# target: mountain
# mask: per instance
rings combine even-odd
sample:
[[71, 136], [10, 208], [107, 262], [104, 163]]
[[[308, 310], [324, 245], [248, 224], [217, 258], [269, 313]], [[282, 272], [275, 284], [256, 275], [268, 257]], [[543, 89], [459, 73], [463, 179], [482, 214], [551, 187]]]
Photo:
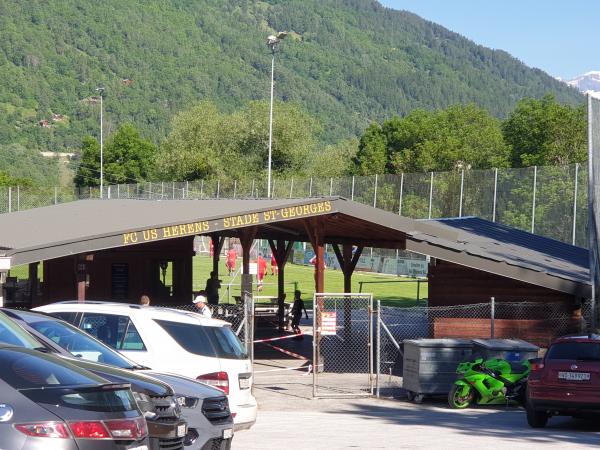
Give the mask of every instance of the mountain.
[[326, 143], [361, 134], [372, 119], [380, 121], [419, 108], [435, 109], [458, 103], [474, 103], [490, 110], [495, 116], [504, 117], [523, 96], [539, 97], [551, 91], [560, 102], [581, 103], [581, 94], [537, 69], [531, 69], [505, 52], [488, 49], [409, 12], [387, 9], [374, 0], [207, 0], [0, 0], [0, 145], [12, 143], [56, 151], [78, 148], [85, 134], [97, 135], [99, 105], [94, 97], [96, 86], [105, 86], [106, 131], [110, 133], [121, 123], [132, 120], [144, 136], [158, 143], [168, 131], [173, 114], [206, 99], [216, 101], [225, 111], [232, 111], [251, 99], [269, 99], [271, 56], [266, 45], [266, 36], [281, 29], [290, 32], [276, 57], [275, 97], [280, 100], [298, 102], [321, 121], [323, 128], [322, 142]]
[[570, 86], [575, 88], [581, 92], [585, 94], [589, 94], [595, 97], [600, 98], [600, 71], [591, 71], [570, 80], [564, 82]]

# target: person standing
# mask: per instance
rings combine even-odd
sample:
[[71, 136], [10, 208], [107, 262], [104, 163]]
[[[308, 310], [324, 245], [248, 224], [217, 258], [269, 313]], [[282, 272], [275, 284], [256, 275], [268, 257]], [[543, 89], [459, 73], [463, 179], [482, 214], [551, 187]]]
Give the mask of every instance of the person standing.
[[259, 292], [262, 291], [263, 287], [264, 278], [267, 270], [267, 263], [265, 259], [263, 258], [262, 253], [260, 253], [258, 258], [257, 265], [257, 288]]
[[210, 278], [207, 280], [205, 288], [206, 295], [209, 304], [213, 305], [217, 305], [219, 302], [219, 290], [221, 287], [221, 280], [217, 279], [216, 273], [213, 270], [210, 274]]
[[227, 253], [226, 263], [226, 267], [230, 276], [236, 269], [236, 265], [237, 253], [236, 251], [232, 246]]
[[302, 315], [302, 311], [304, 311], [306, 319], [308, 319], [308, 315], [303, 301], [301, 298], [301, 291], [297, 289], [294, 293], [294, 300], [291, 313], [292, 315], [292, 330], [297, 334], [301, 334], [301, 329], [300, 331], [299, 325]]
[[278, 267], [276, 259], [274, 253], [272, 253], [271, 256], [270, 266], [271, 268], [271, 275], [278, 275]]
[[197, 295], [193, 301], [198, 313], [202, 315], [203, 317], [208, 318], [212, 318], [212, 312], [210, 308], [207, 304], [207, 300], [206, 296], [201, 293]]

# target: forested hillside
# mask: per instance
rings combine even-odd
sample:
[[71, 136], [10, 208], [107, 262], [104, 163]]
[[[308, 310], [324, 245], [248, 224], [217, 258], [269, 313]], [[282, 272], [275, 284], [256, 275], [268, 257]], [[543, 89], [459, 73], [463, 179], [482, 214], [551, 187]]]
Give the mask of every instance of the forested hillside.
[[102, 0], [0, 0], [0, 145], [16, 144], [47, 150], [79, 149], [85, 134], [97, 135], [99, 106], [92, 98], [98, 85], [105, 85], [106, 130], [110, 133], [126, 122], [133, 122], [143, 137], [159, 143], [168, 132], [172, 116], [202, 101], [211, 101], [225, 112], [232, 112], [252, 100], [268, 98], [271, 60], [264, 38], [273, 31], [286, 30], [291, 33], [283, 43], [276, 64], [276, 98], [298, 103], [322, 124], [322, 144], [362, 134], [372, 120], [380, 122], [396, 115], [403, 116], [416, 108], [443, 108], [456, 103], [474, 103], [498, 117], [505, 117], [523, 96], [540, 97], [549, 90], [560, 103], [579, 103], [581, 95], [539, 70], [530, 69], [503, 51], [492, 51], [410, 13], [388, 10], [371, 0]]

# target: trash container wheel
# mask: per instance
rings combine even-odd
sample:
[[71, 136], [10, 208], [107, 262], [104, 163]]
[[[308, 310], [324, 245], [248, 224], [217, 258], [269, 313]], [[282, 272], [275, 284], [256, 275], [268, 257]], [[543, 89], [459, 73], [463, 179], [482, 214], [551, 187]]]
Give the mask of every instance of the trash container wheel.
[[423, 395], [425, 394], [416, 394], [413, 399], [414, 403], [419, 404], [421, 404], [423, 401], [425, 396]]

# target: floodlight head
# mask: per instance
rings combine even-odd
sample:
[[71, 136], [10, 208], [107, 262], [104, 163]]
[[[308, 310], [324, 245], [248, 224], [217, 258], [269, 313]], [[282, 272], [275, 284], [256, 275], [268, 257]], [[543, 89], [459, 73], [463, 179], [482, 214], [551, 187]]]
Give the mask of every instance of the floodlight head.
[[280, 40], [285, 38], [288, 34], [286, 31], [281, 31], [276, 34], [276, 37]]
[[275, 35], [269, 35], [267, 38], [267, 46], [269, 46], [273, 52], [274, 52], [281, 40], [285, 38], [286, 37], [288, 33], [284, 31], [280, 32], [279, 32]]
[[102, 95], [105, 89], [104, 87], [99, 87], [94, 90], [98, 91], [100, 94], [101, 95]]

